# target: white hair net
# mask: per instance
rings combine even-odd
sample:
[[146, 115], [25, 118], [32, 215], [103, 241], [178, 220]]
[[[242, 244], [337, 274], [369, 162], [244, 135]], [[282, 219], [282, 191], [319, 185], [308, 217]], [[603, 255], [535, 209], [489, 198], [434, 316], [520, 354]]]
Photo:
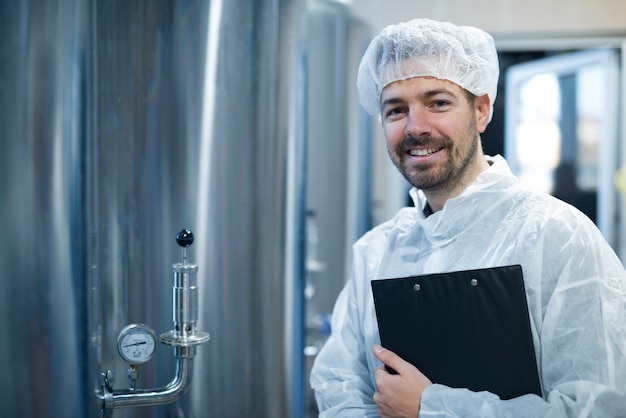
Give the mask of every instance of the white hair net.
[[377, 36], [371, 42], [362, 58], [358, 71], [357, 86], [361, 105], [372, 115], [380, 113], [380, 95], [385, 86], [395, 81], [424, 76], [428, 76], [451, 81], [468, 91], [476, 96], [488, 94], [491, 104], [490, 119], [493, 112], [493, 104], [496, 97], [499, 72], [498, 57], [492, 37], [480, 29], [468, 26], [457, 26], [447, 22], [439, 22], [427, 19], [415, 19], [408, 22], [388, 26]]

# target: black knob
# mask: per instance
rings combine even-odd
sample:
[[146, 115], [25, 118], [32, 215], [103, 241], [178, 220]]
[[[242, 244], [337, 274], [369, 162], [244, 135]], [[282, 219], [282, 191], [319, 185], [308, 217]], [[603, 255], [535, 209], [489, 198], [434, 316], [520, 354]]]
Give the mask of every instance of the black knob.
[[176, 241], [179, 246], [184, 247], [188, 247], [193, 243], [194, 239], [193, 234], [190, 230], [186, 229], [182, 229], [176, 236]]

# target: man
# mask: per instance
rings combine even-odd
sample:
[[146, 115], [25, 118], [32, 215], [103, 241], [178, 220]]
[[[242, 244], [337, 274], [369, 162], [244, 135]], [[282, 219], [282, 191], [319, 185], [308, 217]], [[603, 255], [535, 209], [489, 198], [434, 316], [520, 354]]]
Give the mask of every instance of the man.
[[[492, 37], [480, 30], [422, 19], [387, 27], [372, 41], [361, 62], [357, 83], [361, 104], [371, 113], [380, 115], [391, 160], [414, 188], [410, 191], [416, 207], [401, 209], [394, 218], [372, 229], [354, 245], [352, 276], [336, 301], [332, 322], [332, 334], [316, 359], [310, 378], [322, 417], [407, 417], [426, 416], [467, 417], [626, 417], [626, 271], [593, 223], [574, 208], [550, 196], [523, 190], [502, 157], [483, 156], [480, 138], [491, 118], [498, 77], [498, 61]], [[543, 397], [531, 394], [504, 401], [494, 394], [434, 384], [421, 371], [380, 345], [370, 280], [521, 264]], [[399, 372], [390, 375], [383, 364]]]

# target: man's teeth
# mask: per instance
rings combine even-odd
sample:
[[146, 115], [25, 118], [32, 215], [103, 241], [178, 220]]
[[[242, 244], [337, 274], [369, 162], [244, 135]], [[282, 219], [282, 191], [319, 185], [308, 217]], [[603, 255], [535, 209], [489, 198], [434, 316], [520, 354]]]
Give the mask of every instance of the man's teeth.
[[440, 149], [436, 148], [432, 148], [428, 149], [411, 149], [409, 152], [410, 155], [415, 156], [423, 156], [431, 154], [438, 151]]

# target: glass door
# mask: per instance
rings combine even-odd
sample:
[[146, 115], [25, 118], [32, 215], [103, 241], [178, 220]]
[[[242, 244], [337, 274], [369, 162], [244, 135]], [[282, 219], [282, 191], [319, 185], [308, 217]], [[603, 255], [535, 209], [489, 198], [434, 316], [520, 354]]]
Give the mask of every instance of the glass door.
[[559, 55], [511, 66], [506, 73], [505, 155], [513, 171], [524, 185], [550, 193], [577, 207], [593, 220], [613, 247], [617, 248], [618, 195], [613, 180], [619, 164], [619, 149], [620, 53], [618, 49], [593, 49]]

